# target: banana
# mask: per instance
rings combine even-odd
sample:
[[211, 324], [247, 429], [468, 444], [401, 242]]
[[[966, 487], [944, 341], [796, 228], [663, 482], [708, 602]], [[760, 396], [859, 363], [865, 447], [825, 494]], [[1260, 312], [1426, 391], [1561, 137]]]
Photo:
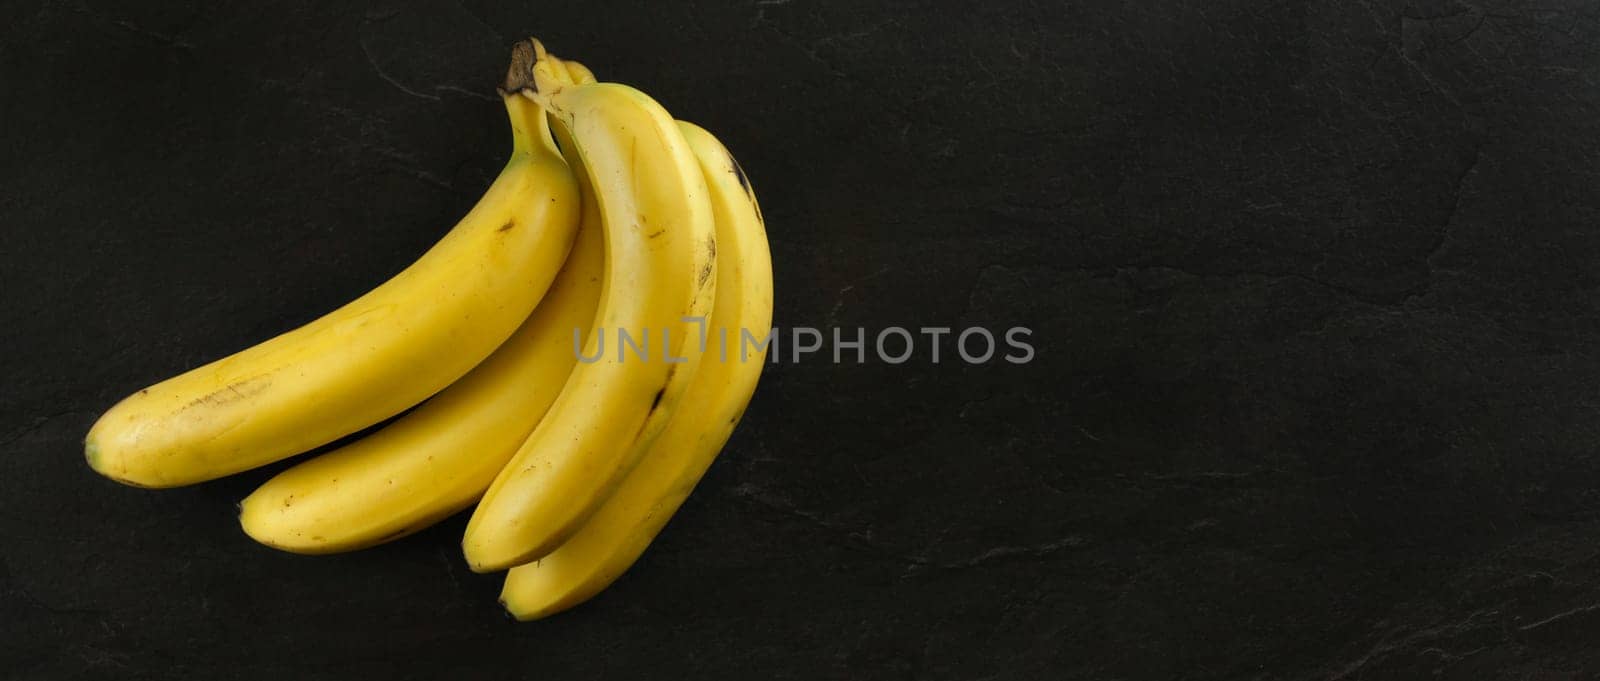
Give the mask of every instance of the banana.
[[567, 82], [581, 85], [592, 84], [598, 82], [596, 77], [590, 69], [584, 65], [574, 60], [561, 60], [564, 65], [567, 72]]
[[[547, 120], [539, 106], [507, 87], [504, 100], [513, 128], [514, 151], [508, 163], [477, 204], [450, 232], [413, 264], [372, 291], [313, 322], [248, 349], [144, 389], [113, 406], [94, 425], [85, 439], [85, 455], [92, 469], [119, 482], [142, 487], [171, 487], [209, 480], [269, 463], [326, 443], [395, 415], [455, 381], [484, 359], [524, 321], [548, 287], [573, 243], [580, 208], [576, 180], [550, 141]], [[530, 55], [514, 58], [507, 84], [526, 80]]]
[[526, 322], [482, 364], [415, 410], [377, 432], [347, 446], [289, 468], [261, 486], [241, 503], [239, 520], [245, 532], [260, 543], [287, 551], [314, 554], [355, 550], [396, 539], [436, 523], [475, 502], [537, 424], [561, 390], [576, 363], [575, 348], [591, 325], [600, 297], [604, 263], [604, 245], [598, 211], [576, 154], [566, 154], [583, 196], [582, 222], [572, 252], [546, 295]]
[[570, 608], [603, 590], [633, 564], [682, 503], [724, 445], [753, 394], [763, 366], [765, 345], [744, 355], [743, 331], [747, 330], [758, 340], [770, 331], [773, 300], [770, 257], [760, 213], [747, 181], [730, 154], [711, 134], [691, 124], [680, 122], [683, 134], [695, 152], [706, 177], [715, 214], [718, 245], [718, 281], [707, 352], [683, 400], [693, 407], [677, 411], [660, 437], [615, 491], [568, 541], [538, 561], [511, 569], [504, 584], [500, 601], [519, 620], [537, 619]]
[[241, 502], [239, 519], [244, 532], [262, 544], [297, 553], [320, 554], [355, 550], [397, 539], [436, 523], [475, 502], [543, 416], [564, 385], [576, 361], [575, 348], [591, 325], [600, 296], [604, 264], [604, 246], [599, 209], [572, 141], [562, 126], [550, 127], [579, 186], [582, 206], [578, 238], [563, 268], [530, 318], [484, 362], [414, 411], [355, 443], [295, 466], [274, 477]]
[[[689, 145], [669, 114], [648, 96], [631, 87], [612, 83], [574, 84], [567, 70], [532, 41], [538, 59], [524, 94], [538, 102], [567, 128], [588, 172], [604, 224], [607, 258], [601, 303], [580, 363], [548, 413], [483, 496], [466, 529], [462, 547], [470, 567], [480, 572], [504, 569], [536, 559], [560, 545], [594, 510], [657, 437], [677, 408], [701, 358], [703, 322], [714, 299], [716, 272], [714, 221], [705, 179]], [[622, 345], [621, 331], [648, 349], [644, 360]]]

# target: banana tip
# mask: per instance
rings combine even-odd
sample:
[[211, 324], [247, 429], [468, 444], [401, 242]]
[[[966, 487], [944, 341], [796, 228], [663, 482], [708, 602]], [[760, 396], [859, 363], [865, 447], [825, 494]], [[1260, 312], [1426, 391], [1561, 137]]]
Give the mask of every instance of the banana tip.
[[84, 440], [84, 455], [87, 464], [94, 472], [114, 482], [131, 487], [143, 489], [155, 489], [176, 486], [158, 477], [133, 475], [129, 472], [126, 460], [117, 452], [115, 446], [109, 453], [99, 442], [92, 431]]
[[137, 487], [146, 486], [126, 479], [126, 470], [117, 470], [122, 467], [113, 465], [115, 457], [108, 454], [99, 442], [97, 437], [92, 433], [84, 439], [84, 454], [86, 463], [95, 472], [111, 480], [124, 484]]
[[85, 439], [84, 446], [85, 459], [90, 467], [98, 472], [101, 471], [101, 463], [100, 448], [95, 438], [91, 435]]
[[482, 548], [475, 544], [464, 541], [462, 545], [463, 557], [469, 569], [473, 572], [479, 574], [485, 574], [509, 569], [517, 563], [505, 561], [501, 556], [484, 556]]
[[498, 602], [502, 609], [502, 615], [508, 622], [517, 622], [521, 621], [519, 617], [512, 610], [504, 597], [501, 597]]

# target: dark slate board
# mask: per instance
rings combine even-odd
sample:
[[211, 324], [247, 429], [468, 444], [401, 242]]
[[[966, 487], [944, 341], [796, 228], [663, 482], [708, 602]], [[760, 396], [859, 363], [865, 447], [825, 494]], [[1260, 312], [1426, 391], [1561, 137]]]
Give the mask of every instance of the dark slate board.
[[[1593, 679], [1600, 670], [1600, 334], [1600, 11], [1590, 2], [1382, 2], [888, 3], [764, 0], [730, 3], [376, 3], [354, 10], [301, 2], [257, 10], [199, 2], [19, 1], [0, 12], [0, 323], [0, 676], [10, 679], [869, 678], [968, 679]], [[777, 324], [832, 327], [1029, 326], [1038, 356], [1026, 366], [927, 360], [835, 364], [820, 355], [773, 366], [727, 451], [648, 555], [616, 586], [583, 608], [538, 624], [508, 624], [495, 601], [499, 578], [468, 573], [456, 549], [463, 518], [379, 550], [312, 559], [259, 548], [238, 531], [232, 505], [276, 468], [194, 488], [150, 493], [103, 481], [83, 465], [79, 441], [97, 414], [127, 392], [311, 319], [396, 273], [465, 212], [502, 163], [509, 139], [494, 93], [511, 42], [530, 33], [718, 133], [736, 153], [762, 196], [777, 267]]]

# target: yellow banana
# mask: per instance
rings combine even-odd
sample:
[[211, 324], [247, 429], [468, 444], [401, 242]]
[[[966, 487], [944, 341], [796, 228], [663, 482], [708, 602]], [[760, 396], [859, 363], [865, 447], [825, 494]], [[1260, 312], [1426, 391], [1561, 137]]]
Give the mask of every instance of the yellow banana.
[[590, 327], [600, 298], [605, 248], [598, 211], [575, 154], [567, 154], [583, 195], [582, 222], [572, 252], [543, 300], [524, 324], [486, 361], [414, 411], [373, 434], [347, 446], [292, 467], [265, 483], [240, 504], [240, 521], [245, 533], [265, 545], [298, 553], [327, 553], [359, 549], [398, 538], [431, 525], [475, 502], [537, 424], [561, 390], [576, 363], [575, 349]]
[[597, 79], [591, 70], [587, 67], [576, 61], [572, 60], [562, 60], [568, 75], [567, 81], [575, 84], [582, 85], [596, 83]]
[[[589, 175], [604, 223], [607, 257], [605, 281], [594, 329], [586, 342], [583, 359], [548, 413], [484, 495], [468, 524], [462, 546], [471, 569], [481, 572], [508, 568], [537, 558], [559, 546], [605, 498], [658, 435], [676, 409], [701, 357], [701, 330], [714, 298], [716, 263], [714, 223], [705, 180], [691, 149], [673, 120], [653, 99], [630, 87], [614, 83], [573, 84], [569, 74], [535, 42], [534, 87], [523, 90], [568, 129]], [[623, 331], [648, 351], [646, 359], [623, 347]]]
[[[200, 482], [256, 467], [316, 447], [397, 414], [455, 381], [490, 354], [524, 321], [546, 290], [572, 245], [580, 205], [574, 177], [549, 140], [548, 125], [540, 107], [508, 87], [504, 100], [513, 127], [514, 151], [507, 165], [470, 213], [419, 260], [366, 295], [300, 328], [135, 393], [107, 411], [85, 437], [86, 458], [93, 469], [120, 482], [144, 487], [168, 487]], [[525, 80], [529, 59], [522, 59], [508, 75], [508, 82]]]
[[728, 439], [754, 391], [763, 366], [765, 347], [750, 345], [745, 355], [744, 330], [757, 340], [765, 338], [770, 329], [772, 306], [771, 266], [766, 237], [754, 196], [730, 154], [711, 134], [691, 124], [680, 122], [685, 137], [695, 152], [706, 176], [716, 220], [719, 274], [707, 353], [684, 398], [685, 409], [677, 411], [660, 437], [615, 491], [568, 541], [538, 561], [510, 570], [500, 598], [510, 613], [522, 621], [544, 617], [576, 605], [604, 589], [634, 563], [682, 503]]

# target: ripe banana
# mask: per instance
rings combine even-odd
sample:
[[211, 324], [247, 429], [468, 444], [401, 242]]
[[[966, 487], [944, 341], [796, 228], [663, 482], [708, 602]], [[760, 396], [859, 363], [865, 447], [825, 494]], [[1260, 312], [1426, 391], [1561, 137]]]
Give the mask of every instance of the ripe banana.
[[296, 553], [328, 553], [359, 549], [396, 539], [434, 524], [475, 502], [539, 421], [564, 386], [576, 362], [575, 349], [581, 341], [573, 336], [589, 331], [600, 297], [604, 263], [604, 244], [598, 212], [580, 167], [572, 164], [583, 196], [582, 223], [570, 255], [545, 297], [525, 323], [482, 364], [411, 413], [355, 443], [297, 465], [269, 480], [240, 504], [240, 522], [246, 534], [266, 545]]
[[598, 80], [590, 69], [579, 62], [570, 60], [560, 60], [564, 65], [568, 76], [566, 82], [582, 85], [596, 83]]
[[[595, 509], [658, 436], [677, 407], [700, 361], [703, 317], [710, 311], [717, 279], [714, 222], [705, 179], [689, 145], [669, 114], [648, 96], [628, 86], [610, 83], [574, 84], [565, 68], [532, 42], [537, 61], [525, 94], [545, 107], [569, 132], [590, 177], [604, 225], [607, 254], [605, 282], [594, 330], [585, 343], [584, 358], [604, 354], [598, 361], [580, 363], [550, 410], [482, 498], [466, 530], [462, 548], [472, 569], [481, 572], [504, 569], [535, 559], [557, 548]], [[619, 337], [624, 330], [633, 340], [641, 340], [650, 357], [629, 356]], [[617, 347], [607, 352], [607, 335], [617, 336]]]
[[586, 523], [552, 554], [509, 571], [501, 596], [502, 603], [519, 621], [544, 617], [576, 605], [604, 589], [634, 563], [682, 503], [727, 441], [754, 391], [763, 366], [766, 346], [744, 353], [743, 333], [746, 329], [757, 339], [765, 338], [770, 329], [773, 300], [770, 257], [760, 213], [747, 181], [730, 154], [711, 134], [691, 124], [680, 122], [683, 134], [696, 155], [706, 177], [716, 222], [718, 249], [718, 281], [707, 352], [683, 400], [691, 409], [680, 409], [644, 457]]
[[[88, 465], [105, 476], [134, 486], [169, 487], [205, 481], [255, 467], [316, 447], [394, 415], [452, 383], [485, 358], [523, 322], [544, 293], [571, 247], [578, 220], [579, 201], [576, 181], [550, 141], [547, 120], [539, 106], [506, 87], [505, 105], [512, 123], [514, 148], [510, 161], [475, 207], [419, 260], [376, 289], [317, 320], [251, 348], [136, 392], [106, 412], [86, 435], [85, 448]], [[507, 82], [527, 79], [514, 68]]]

